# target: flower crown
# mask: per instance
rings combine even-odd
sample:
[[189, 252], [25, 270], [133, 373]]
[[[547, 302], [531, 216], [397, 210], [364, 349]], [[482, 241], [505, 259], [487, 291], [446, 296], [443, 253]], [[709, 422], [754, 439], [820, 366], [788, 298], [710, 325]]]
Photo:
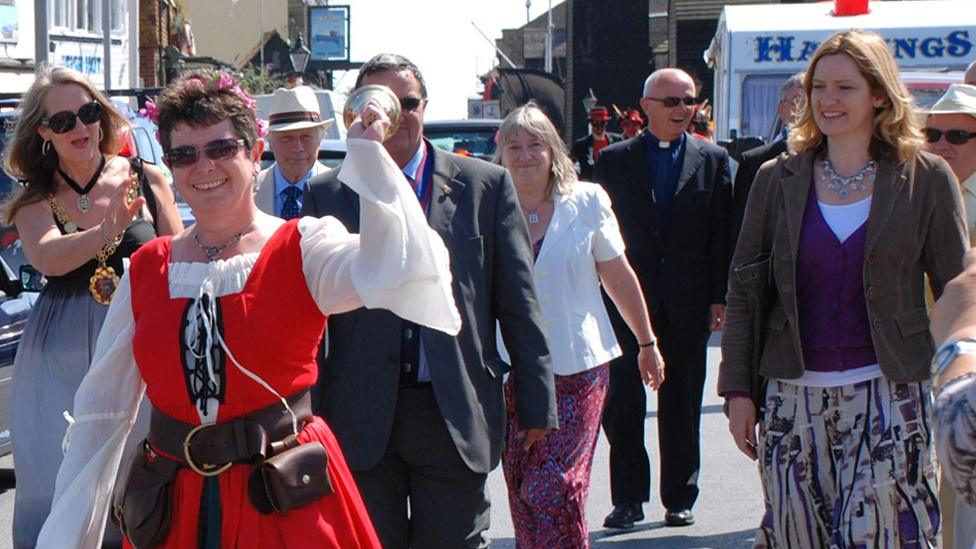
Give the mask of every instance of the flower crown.
[[[257, 113], [257, 101], [242, 89], [239, 82], [231, 75], [222, 71], [206, 81], [201, 76], [193, 75], [186, 79], [185, 83], [186, 87], [194, 87], [213, 92], [228, 89], [237, 95], [245, 105], [254, 112], [257, 131], [258, 136], [264, 138], [268, 133], [268, 125]], [[158, 124], [160, 110], [152, 99], [147, 99], [143, 107], [138, 111], [140, 115]]]

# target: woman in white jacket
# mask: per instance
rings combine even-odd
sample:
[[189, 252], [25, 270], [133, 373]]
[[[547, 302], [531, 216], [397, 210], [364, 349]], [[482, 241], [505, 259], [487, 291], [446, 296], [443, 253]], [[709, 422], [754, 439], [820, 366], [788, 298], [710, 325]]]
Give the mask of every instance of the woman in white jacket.
[[656, 390], [664, 380], [664, 367], [637, 279], [624, 254], [624, 244], [607, 194], [598, 184], [577, 181], [572, 162], [555, 127], [537, 106], [530, 103], [511, 112], [499, 128], [496, 160], [511, 172], [528, 227], [535, 257], [535, 281], [554, 367], [560, 427], [528, 449], [519, 440], [513, 393], [507, 384], [508, 436], [502, 458], [518, 547], [589, 547], [585, 511], [593, 454], [609, 378], [609, 362], [621, 354], [600, 290], [601, 284], [640, 344], [638, 361], [643, 381]]

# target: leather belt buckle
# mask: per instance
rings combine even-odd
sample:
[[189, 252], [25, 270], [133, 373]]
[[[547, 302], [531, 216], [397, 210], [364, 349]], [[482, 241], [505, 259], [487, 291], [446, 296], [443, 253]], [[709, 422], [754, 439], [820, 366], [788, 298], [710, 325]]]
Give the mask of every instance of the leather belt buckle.
[[233, 462], [228, 462], [222, 465], [216, 465], [204, 463], [198, 466], [193, 460], [191, 456], [191, 451], [192, 438], [200, 431], [204, 429], [216, 426], [216, 424], [201, 424], [189, 431], [183, 442], [183, 450], [184, 458], [189, 468], [195, 472], [205, 477], [211, 477], [219, 475], [229, 469], [233, 464]]

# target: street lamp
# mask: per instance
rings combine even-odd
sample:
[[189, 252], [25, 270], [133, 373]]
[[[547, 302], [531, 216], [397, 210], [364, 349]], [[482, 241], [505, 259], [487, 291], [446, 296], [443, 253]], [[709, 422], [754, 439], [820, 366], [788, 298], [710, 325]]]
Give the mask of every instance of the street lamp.
[[305, 70], [311, 53], [309, 49], [304, 46], [301, 33], [299, 33], [289, 54], [294, 69], [297, 74], [296, 81], [296, 85], [303, 85], [302, 76]]
[[593, 109], [596, 104], [598, 100], [594, 94], [594, 93], [591, 87], [589, 90], [589, 95], [581, 100], [586, 113], [588, 116], [589, 111]]

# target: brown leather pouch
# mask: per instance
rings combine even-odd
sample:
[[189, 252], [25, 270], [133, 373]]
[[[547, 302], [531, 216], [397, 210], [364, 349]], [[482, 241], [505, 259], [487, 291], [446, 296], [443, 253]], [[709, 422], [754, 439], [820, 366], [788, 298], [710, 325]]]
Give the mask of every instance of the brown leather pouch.
[[320, 442], [314, 441], [284, 450], [254, 467], [249, 478], [248, 492], [251, 503], [261, 514], [285, 513], [292, 509], [308, 504], [332, 493], [333, 489], [327, 470], [328, 456], [325, 449]]
[[151, 548], [162, 544], [166, 538], [170, 527], [172, 484], [180, 463], [157, 454], [145, 441], [142, 450], [135, 454], [129, 468], [121, 496], [116, 498], [113, 507], [113, 516], [127, 538], [135, 549]]

